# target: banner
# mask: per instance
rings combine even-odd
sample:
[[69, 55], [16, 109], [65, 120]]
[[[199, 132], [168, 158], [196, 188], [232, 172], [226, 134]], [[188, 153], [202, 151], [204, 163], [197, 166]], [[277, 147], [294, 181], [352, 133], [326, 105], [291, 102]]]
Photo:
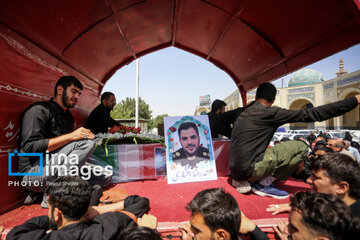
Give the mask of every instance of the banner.
[[200, 106], [207, 106], [209, 107], [211, 105], [210, 94], [204, 96], [200, 96]]

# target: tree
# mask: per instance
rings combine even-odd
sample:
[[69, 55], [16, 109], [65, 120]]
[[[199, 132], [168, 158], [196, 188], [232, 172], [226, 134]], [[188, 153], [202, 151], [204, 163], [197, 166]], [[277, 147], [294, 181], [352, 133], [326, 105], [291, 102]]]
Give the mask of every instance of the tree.
[[167, 114], [162, 114], [164, 115], [159, 115], [156, 117], [151, 119], [148, 124], [148, 129], [150, 130], [154, 128], [157, 128], [158, 126], [158, 124], [163, 123], [164, 123], [164, 117], [166, 117], [169, 115]]
[[[126, 98], [126, 100], [123, 100], [117, 104], [115, 106], [111, 113], [111, 117], [115, 119], [134, 119], [135, 117], [135, 98]], [[145, 119], [150, 120], [152, 115], [151, 116], [152, 112], [149, 106], [143, 99], [139, 98], [139, 119]]]

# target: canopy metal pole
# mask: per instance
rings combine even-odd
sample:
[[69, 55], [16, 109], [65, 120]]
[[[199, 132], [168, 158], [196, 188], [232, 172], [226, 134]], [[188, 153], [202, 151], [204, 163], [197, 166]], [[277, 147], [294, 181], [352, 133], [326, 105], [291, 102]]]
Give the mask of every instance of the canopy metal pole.
[[137, 59], [136, 62], [136, 97], [135, 102], [136, 100], [135, 118], [135, 127], [138, 128], [139, 114], [139, 59]]

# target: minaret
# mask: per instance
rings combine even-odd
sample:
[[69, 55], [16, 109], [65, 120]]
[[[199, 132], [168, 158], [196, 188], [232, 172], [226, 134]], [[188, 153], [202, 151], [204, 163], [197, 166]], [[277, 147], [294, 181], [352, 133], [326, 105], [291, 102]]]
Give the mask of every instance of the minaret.
[[339, 70], [340, 71], [336, 72], [337, 77], [340, 77], [348, 73], [349, 72], [345, 69], [344, 68], [344, 62], [343, 58], [340, 58], [339, 63]]

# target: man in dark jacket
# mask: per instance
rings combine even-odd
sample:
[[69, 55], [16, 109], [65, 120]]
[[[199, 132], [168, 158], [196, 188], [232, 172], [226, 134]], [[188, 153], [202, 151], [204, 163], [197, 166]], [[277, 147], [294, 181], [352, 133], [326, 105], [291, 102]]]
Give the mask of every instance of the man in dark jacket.
[[101, 100], [100, 98], [101, 103], [91, 112], [85, 124], [85, 127], [89, 129], [95, 134], [102, 133], [106, 133], [108, 132], [108, 128], [110, 128], [114, 126], [119, 126], [121, 125], [110, 116], [110, 111], [113, 110], [113, 109], [116, 104], [116, 99], [114, 94], [110, 92], [104, 92], [101, 96]]
[[[257, 89], [256, 96], [256, 100], [249, 105], [240, 113], [235, 122], [232, 134], [229, 158], [229, 166], [233, 180], [232, 185], [236, 187], [239, 192], [243, 193], [251, 190], [255, 193], [262, 196], [269, 196], [280, 199], [288, 197], [287, 193], [276, 188], [272, 183], [275, 179], [285, 180], [294, 173], [299, 174], [305, 158], [308, 152], [308, 147], [303, 141], [288, 141], [277, 145], [268, 149], [267, 148], [277, 128], [285, 123], [298, 122], [306, 122], [323, 121], [343, 114], [355, 108], [360, 103], [360, 94], [337, 102], [313, 108], [306, 108], [299, 110], [289, 110], [271, 106], [274, 102], [277, 90], [273, 84], [269, 83], [263, 83]], [[249, 182], [257, 182], [251, 187]]]
[[14, 239], [23, 240], [55, 239], [60, 240], [83, 240], [114, 239], [122, 231], [129, 226], [135, 225], [134, 218], [142, 216], [149, 207], [149, 200], [135, 195], [127, 197], [124, 201], [99, 207], [89, 207], [91, 196], [91, 188], [90, 184], [79, 177], [66, 176], [55, 181], [46, 191], [49, 197], [48, 203], [49, 207], [48, 215], [44, 216], [34, 217], [23, 224], [13, 228], [8, 234], [6, 239], [10, 240]]

